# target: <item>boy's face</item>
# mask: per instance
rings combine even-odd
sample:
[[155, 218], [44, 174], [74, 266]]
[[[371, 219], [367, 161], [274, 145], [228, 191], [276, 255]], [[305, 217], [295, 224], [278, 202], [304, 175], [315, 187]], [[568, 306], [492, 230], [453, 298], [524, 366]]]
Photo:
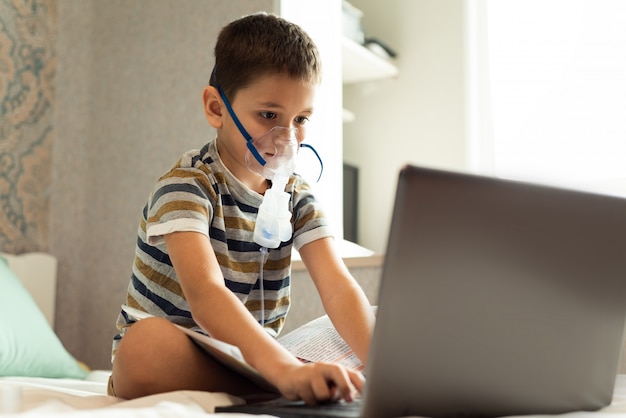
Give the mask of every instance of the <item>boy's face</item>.
[[[306, 126], [313, 113], [313, 105], [316, 89], [316, 85], [301, 82], [283, 74], [271, 74], [262, 76], [249, 85], [239, 90], [231, 101], [231, 106], [245, 129], [253, 138], [259, 138], [276, 126], [298, 129], [296, 137], [299, 144], [306, 138]], [[241, 176], [246, 175], [241, 169], [246, 167], [245, 156], [247, 149], [246, 140], [241, 133], [228, 113], [222, 111], [222, 125], [218, 133], [218, 147], [222, 160], [233, 173], [242, 180]]]

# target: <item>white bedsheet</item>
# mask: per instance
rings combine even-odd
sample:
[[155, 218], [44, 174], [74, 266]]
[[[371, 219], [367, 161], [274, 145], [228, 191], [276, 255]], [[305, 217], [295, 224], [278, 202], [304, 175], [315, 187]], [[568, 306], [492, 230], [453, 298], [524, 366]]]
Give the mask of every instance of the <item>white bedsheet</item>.
[[[179, 391], [151, 396], [129, 401], [112, 397], [106, 395], [109, 372], [97, 371], [90, 373], [86, 380], [15, 377], [0, 377], [0, 414], [4, 417], [37, 417], [56, 418], [67, 417], [74, 418], [91, 417], [138, 418], [149, 417], [153, 418], [166, 417], [194, 417], [224, 416], [224, 414], [213, 414], [215, 406], [241, 402], [238, 398], [222, 393], [211, 393], [196, 391]], [[229, 414], [228, 417], [250, 417], [250, 415], [240, 415]]]
[[[156, 395], [128, 401], [106, 395], [108, 372], [91, 372], [87, 380], [32, 378], [8, 377], [0, 378], [0, 415], [7, 417], [83, 418], [92, 417], [130, 418], [191, 417], [227, 417], [232, 418], [253, 417], [246, 414], [214, 414], [215, 406], [242, 402], [238, 398], [222, 393], [211, 393], [196, 391], [179, 391]], [[595, 413], [579, 412], [561, 415], [568, 418], [626, 418], [626, 375], [618, 375], [616, 382], [614, 398], [611, 405]]]

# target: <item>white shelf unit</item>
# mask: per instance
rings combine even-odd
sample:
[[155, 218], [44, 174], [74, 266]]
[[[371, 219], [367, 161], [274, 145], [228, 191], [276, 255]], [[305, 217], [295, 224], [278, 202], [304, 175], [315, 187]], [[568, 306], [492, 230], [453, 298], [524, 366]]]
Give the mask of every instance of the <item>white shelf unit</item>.
[[[342, 41], [342, 81], [344, 85], [349, 84], [377, 81], [398, 76], [398, 69], [393, 63], [368, 49], [350, 38], [343, 36]], [[356, 207], [357, 203], [349, 204], [352, 200], [351, 196], [358, 196], [356, 190], [351, 193], [344, 192], [344, 203], [344, 212], [347, 204], [350, 212], [359, 211]], [[343, 124], [353, 122], [357, 117], [352, 112], [344, 108], [343, 111]], [[344, 182], [344, 187], [354, 188], [355, 184]], [[344, 218], [344, 223], [354, 221], [354, 218], [350, 217], [348, 219]], [[350, 230], [355, 229], [352, 226]], [[356, 247], [362, 248], [355, 244]], [[358, 216], [355, 212], [354, 216]]]

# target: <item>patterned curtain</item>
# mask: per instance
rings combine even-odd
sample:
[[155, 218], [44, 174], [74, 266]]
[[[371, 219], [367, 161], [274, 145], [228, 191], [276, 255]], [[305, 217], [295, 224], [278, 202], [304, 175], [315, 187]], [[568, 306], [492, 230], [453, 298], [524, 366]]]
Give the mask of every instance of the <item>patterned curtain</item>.
[[0, 251], [12, 253], [47, 250], [49, 199], [52, 145], [54, 138], [53, 118], [54, 104], [54, 77], [56, 64], [55, 43], [57, 26], [56, 11], [56, 0], [0, 0]]

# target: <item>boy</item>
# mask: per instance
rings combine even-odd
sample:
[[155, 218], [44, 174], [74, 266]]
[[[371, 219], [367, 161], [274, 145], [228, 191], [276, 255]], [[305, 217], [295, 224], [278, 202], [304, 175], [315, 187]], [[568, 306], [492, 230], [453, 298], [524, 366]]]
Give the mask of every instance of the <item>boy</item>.
[[[318, 53], [314, 43], [298, 26], [272, 15], [259, 13], [236, 20], [221, 30], [215, 48], [215, 65], [210, 84], [203, 91], [204, 112], [209, 124], [217, 130], [217, 137], [199, 150], [188, 151], [158, 182], [143, 212], [132, 275], [126, 301], [128, 305], [151, 313], [156, 317], [135, 322], [122, 311], [117, 323], [120, 334], [114, 340], [113, 372], [109, 384], [109, 394], [129, 399], [172, 390], [200, 390], [226, 392], [245, 397], [262, 391], [255, 384], [224, 367], [202, 351], [172, 323], [183, 325], [239, 347], [246, 361], [254, 367], [288, 399], [301, 399], [310, 404], [339, 399], [350, 401], [363, 387], [364, 379], [361, 374], [338, 365], [325, 363], [303, 364], [273, 340], [282, 327], [289, 305], [290, 258], [292, 245], [298, 250], [319, 292], [324, 306], [338, 331], [362, 361], [366, 363], [374, 319], [368, 301], [335, 252], [326, 220], [308, 187], [299, 176], [293, 174], [293, 159], [278, 143], [296, 152], [305, 137], [306, 125], [313, 112], [313, 102], [321, 71]], [[254, 241], [255, 220], [264, 196], [270, 194], [271, 180], [287, 180], [293, 237], [268, 250]], [[282, 136], [274, 142], [267, 137], [277, 132]]]

